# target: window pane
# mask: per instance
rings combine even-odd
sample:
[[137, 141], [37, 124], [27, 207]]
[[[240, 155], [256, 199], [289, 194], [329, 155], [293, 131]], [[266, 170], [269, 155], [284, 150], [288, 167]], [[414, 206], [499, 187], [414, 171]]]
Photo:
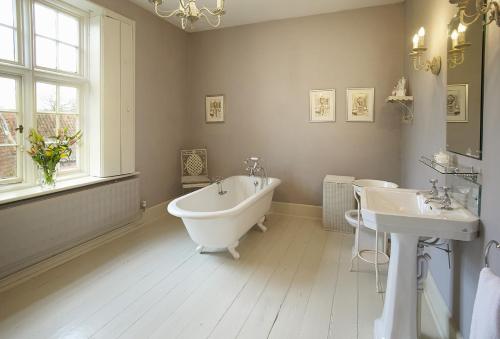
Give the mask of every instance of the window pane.
[[17, 146], [0, 146], [0, 179], [4, 179], [13, 178], [17, 177]]
[[74, 47], [62, 44], [58, 44], [58, 53], [59, 51], [58, 59], [59, 63], [57, 68], [64, 71], [68, 72], [77, 73], [78, 69], [78, 49]]
[[40, 37], [36, 37], [36, 65], [38, 66], [56, 69], [56, 42], [45, 38]]
[[38, 132], [42, 135], [47, 138], [54, 137], [56, 134], [56, 115], [54, 114], [37, 114], [36, 117], [36, 124]]
[[16, 80], [10, 78], [0, 77], [0, 110], [10, 110], [15, 111], [17, 110], [16, 89]]
[[36, 102], [37, 112], [56, 112], [56, 85], [38, 82], [36, 84]]
[[71, 115], [63, 114], [59, 116], [59, 125], [61, 129], [67, 128], [68, 130], [68, 134], [71, 135], [75, 134], [78, 130], [79, 126], [79, 116], [77, 115]]
[[56, 30], [57, 16], [56, 11], [52, 9], [42, 5], [36, 2], [35, 7], [35, 33], [38, 35], [43, 35], [51, 38], [56, 39]]
[[59, 89], [59, 112], [77, 113], [77, 88], [64, 86], [60, 86]]
[[58, 13], [58, 40], [75, 46], [79, 46], [79, 23], [77, 19], [63, 13]]
[[0, 113], [0, 144], [9, 144], [13, 145], [17, 144], [16, 139], [16, 132], [15, 128], [17, 127], [17, 115], [13, 113]]
[[14, 61], [15, 59], [15, 30], [11, 28], [8, 28], [4, 26], [0, 26], [0, 58], [5, 60]]
[[77, 156], [78, 152], [76, 147], [72, 147], [72, 153], [69, 158], [60, 161], [60, 167], [62, 171], [68, 170], [75, 169], [77, 168]]
[[14, 9], [14, 5], [13, 0], [0, 0], [0, 23], [13, 27], [14, 27], [14, 18], [15, 14]]

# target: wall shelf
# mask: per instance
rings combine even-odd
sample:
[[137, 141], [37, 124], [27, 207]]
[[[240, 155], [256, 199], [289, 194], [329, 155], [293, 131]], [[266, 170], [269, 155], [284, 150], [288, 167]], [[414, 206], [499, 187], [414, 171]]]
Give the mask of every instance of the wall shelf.
[[413, 108], [413, 96], [390, 96], [386, 98], [386, 102], [391, 103], [395, 103], [400, 105], [402, 113], [403, 113], [402, 120], [404, 122], [412, 122], [414, 117]]
[[448, 174], [462, 177], [467, 179], [473, 182], [478, 182], [478, 177], [480, 173], [473, 167], [452, 166], [438, 163], [430, 158], [422, 156], [419, 161], [423, 164], [433, 169], [441, 174]]

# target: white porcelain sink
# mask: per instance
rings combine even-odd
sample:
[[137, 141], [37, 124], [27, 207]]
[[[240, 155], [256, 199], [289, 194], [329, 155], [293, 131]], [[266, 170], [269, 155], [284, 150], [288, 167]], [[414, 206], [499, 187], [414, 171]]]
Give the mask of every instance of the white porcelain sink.
[[439, 203], [433, 202], [425, 204], [426, 197], [417, 194], [417, 190], [397, 189], [388, 189], [366, 188], [362, 194], [362, 214], [365, 225], [370, 228], [385, 232], [411, 234], [424, 237], [437, 237], [446, 239], [468, 241], [473, 240], [477, 235], [479, 219], [470, 212], [454, 202], [450, 211], [440, 209]]
[[451, 211], [441, 210], [438, 203], [425, 204], [425, 197], [418, 195], [417, 191], [404, 189], [372, 188], [368, 187], [361, 191], [361, 210], [364, 223], [367, 227], [380, 231], [391, 233], [391, 251], [385, 300], [382, 316], [375, 321], [374, 338], [379, 339], [417, 339], [417, 245], [420, 237], [437, 237], [445, 239], [468, 241], [472, 240], [476, 237], [480, 219], [454, 202]]
[[359, 194], [361, 194], [361, 191], [365, 188], [371, 188], [369, 187], [378, 188], [398, 188], [398, 185], [394, 183], [386, 181], [370, 179], [357, 179], [359, 180], [354, 180], [352, 183], [355, 191]]

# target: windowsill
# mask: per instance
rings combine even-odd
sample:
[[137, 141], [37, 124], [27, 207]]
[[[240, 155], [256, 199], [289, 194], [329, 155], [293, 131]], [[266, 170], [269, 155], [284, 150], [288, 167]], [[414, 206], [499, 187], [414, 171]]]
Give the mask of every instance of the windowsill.
[[138, 175], [140, 172], [133, 172], [133, 173], [104, 178], [88, 176], [71, 179], [67, 179], [57, 182], [55, 188], [45, 189], [42, 190], [40, 186], [32, 186], [11, 191], [0, 193], [0, 206], [6, 204], [42, 196], [53, 194], [59, 192], [67, 191], [83, 187], [130, 177]]

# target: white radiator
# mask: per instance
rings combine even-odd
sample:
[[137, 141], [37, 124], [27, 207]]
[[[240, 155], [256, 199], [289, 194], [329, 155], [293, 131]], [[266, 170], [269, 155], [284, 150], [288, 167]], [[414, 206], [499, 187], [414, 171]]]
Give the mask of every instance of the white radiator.
[[140, 215], [139, 178], [131, 178], [94, 186], [66, 193], [56, 194], [45, 197], [9, 205], [0, 209], [0, 278], [89, 240], [126, 224], [132, 221]]
[[335, 231], [347, 233], [352, 233], [353, 229], [346, 221], [344, 216], [346, 211], [350, 210], [355, 208], [355, 203], [352, 184], [355, 178], [353, 177], [327, 175], [324, 180], [323, 185], [323, 225], [325, 229]]

